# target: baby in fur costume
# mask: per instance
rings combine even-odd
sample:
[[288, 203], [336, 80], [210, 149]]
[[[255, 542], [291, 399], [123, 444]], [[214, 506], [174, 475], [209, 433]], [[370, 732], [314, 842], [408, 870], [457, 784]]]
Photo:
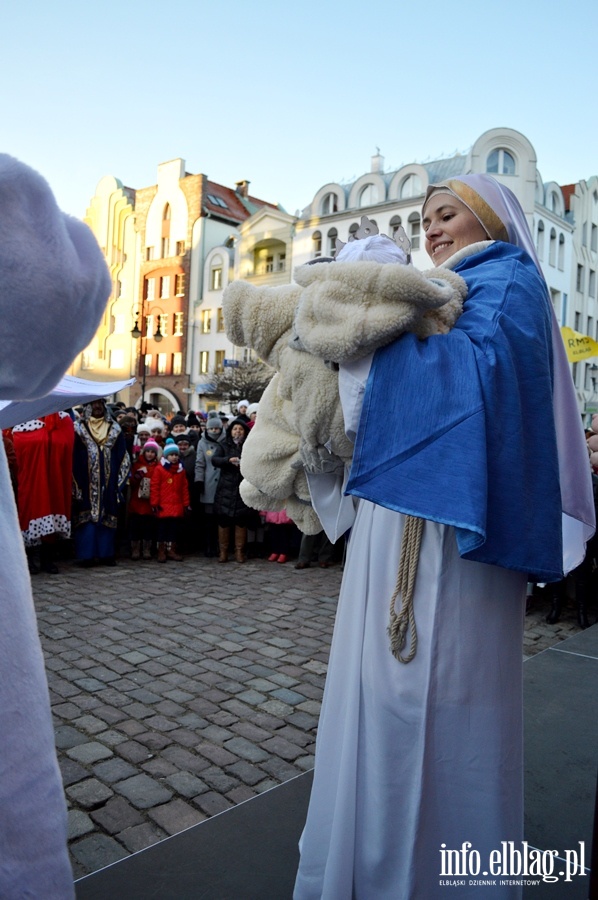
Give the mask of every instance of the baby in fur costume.
[[223, 306], [227, 335], [235, 345], [250, 347], [277, 372], [261, 398], [259, 415], [243, 453], [241, 494], [246, 505], [263, 511], [284, 508], [303, 533], [316, 534], [322, 527], [310, 501], [306, 472], [338, 471], [351, 462], [353, 446], [345, 434], [338, 388], [338, 364], [360, 359], [410, 330], [422, 338], [449, 330], [460, 314], [467, 289], [462, 278], [449, 270], [421, 272], [406, 264], [409, 256], [387, 236], [375, 235], [344, 245], [334, 261], [303, 265], [294, 270], [296, 284], [277, 287], [255, 287], [241, 281], [232, 282], [224, 293]]

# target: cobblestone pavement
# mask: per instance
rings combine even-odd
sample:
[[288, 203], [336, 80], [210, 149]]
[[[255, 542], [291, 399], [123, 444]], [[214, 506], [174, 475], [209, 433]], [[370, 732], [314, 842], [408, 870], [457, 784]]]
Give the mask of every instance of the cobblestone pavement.
[[[341, 574], [340, 568], [295, 570], [292, 563], [284, 565], [258, 560], [223, 566], [210, 559], [190, 557], [181, 563], [120, 562], [117, 568], [80, 569], [70, 563], [62, 564], [59, 576], [35, 575], [33, 585], [55, 720], [56, 741], [69, 809], [71, 855], [75, 877], [92, 872], [294, 777], [313, 767], [314, 743]], [[543, 621], [550, 604], [540, 593], [526, 619], [525, 655], [532, 655], [578, 631], [573, 609], [566, 609], [561, 622], [551, 627]]]

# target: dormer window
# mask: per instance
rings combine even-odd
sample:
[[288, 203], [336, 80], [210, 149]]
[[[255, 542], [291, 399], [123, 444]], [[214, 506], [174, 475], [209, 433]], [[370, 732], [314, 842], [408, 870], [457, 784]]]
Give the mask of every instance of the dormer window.
[[331, 192], [324, 196], [321, 207], [321, 215], [329, 215], [338, 212], [338, 199], [335, 193]]
[[515, 159], [509, 151], [501, 148], [491, 152], [487, 160], [486, 172], [491, 174], [510, 175], [515, 175]]
[[424, 192], [421, 180], [416, 174], [409, 174], [404, 180], [401, 185], [400, 196], [401, 199], [409, 199], [417, 196], [421, 196]]

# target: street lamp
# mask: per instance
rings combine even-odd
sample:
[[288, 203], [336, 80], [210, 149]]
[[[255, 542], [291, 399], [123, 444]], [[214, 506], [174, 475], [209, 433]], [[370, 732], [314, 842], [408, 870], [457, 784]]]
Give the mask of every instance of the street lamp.
[[[145, 348], [142, 347], [139, 352], [141, 372], [141, 400], [143, 401], [145, 397], [146, 381], [146, 366], [147, 340], [148, 338], [147, 329], [145, 334], [140, 326], [140, 314], [143, 318], [143, 305], [140, 312], [139, 309], [135, 314], [135, 321], [134, 326], [131, 330], [131, 335], [134, 340], [140, 340], [145, 336]], [[159, 343], [163, 340], [161, 315], [164, 315], [163, 310], [153, 307], [154, 310], [159, 313], [156, 330], [152, 337], [155, 342]]]

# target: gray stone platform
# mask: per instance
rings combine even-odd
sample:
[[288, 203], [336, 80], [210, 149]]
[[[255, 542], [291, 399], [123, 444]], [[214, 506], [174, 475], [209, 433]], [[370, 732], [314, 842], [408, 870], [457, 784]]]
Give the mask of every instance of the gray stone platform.
[[[122, 562], [115, 568], [80, 569], [66, 562], [57, 576], [38, 575], [32, 579], [49, 680], [59, 756], [70, 813], [70, 846], [75, 878], [96, 871], [312, 769], [315, 736], [341, 575], [340, 568], [295, 570], [291, 562], [284, 565], [259, 560], [222, 566], [210, 559], [191, 557], [180, 563]], [[549, 627], [544, 621], [549, 602], [539, 595], [527, 619], [524, 654], [528, 657], [578, 632], [573, 609], [565, 610], [561, 623]]]

